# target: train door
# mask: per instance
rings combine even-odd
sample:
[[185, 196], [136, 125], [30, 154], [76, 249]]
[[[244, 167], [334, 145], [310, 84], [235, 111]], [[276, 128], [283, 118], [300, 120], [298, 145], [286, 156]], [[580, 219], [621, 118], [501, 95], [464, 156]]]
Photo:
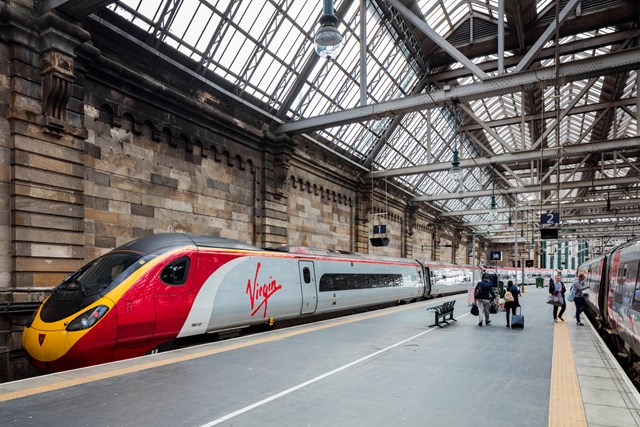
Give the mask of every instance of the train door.
[[188, 314], [193, 298], [191, 288], [197, 259], [195, 253], [176, 257], [161, 270], [160, 275], [156, 278], [155, 315], [156, 319], [153, 340], [171, 340], [175, 338], [180, 330]]
[[423, 297], [429, 297], [431, 294], [431, 282], [430, 269], [416, 259], [416, 262], [420, 265], [422, 272], [422, 277], [424, 288], [424, 292]]
[[299, 261], [299, 271], [302, 294], [302, 301], [301, 314], [310, 314], [315, 312], [317, 305], [317, 290], [314, 266], [313, 262], [309, 261]]

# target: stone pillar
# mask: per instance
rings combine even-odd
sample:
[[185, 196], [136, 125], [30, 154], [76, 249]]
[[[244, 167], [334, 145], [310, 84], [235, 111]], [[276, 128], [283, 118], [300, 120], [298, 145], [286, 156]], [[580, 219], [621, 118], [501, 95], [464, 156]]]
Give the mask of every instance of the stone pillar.
[[285, 136], [276, 136], [272, 133], [265, 130], [265, 140], [267, 144], [264, 154], [262, 172], [261, 201], [260, 218], [257, 218], [257, 244], [266, 247], [274, 247], [288, 244], [288, 226], [289, 220], [286, 184], [291, 158], [295, 150], [296, 144], [293, 139]]
[[371, 189], [366, 187], [364, 183], [361, 184], [356, 192], [355, 218], [354, 237], [353, 235], [354, 245], [354, 251], [361, 253], [369, 253], [369, 228], [370, 226], [369, 215], [372, 209], [370, 193]]
[[5, 6], [2, 33], [10, 64], [8, 79], [9, 93], [6, 114], [8, 134], [2, 147], [10, 157], [8, 188], [11, 209], [10, 220], [11, 286], [18, 288], [51, 288], [84, 263], [84, 141], [88, 135], [83, 125], [83, 90], [77, 83], [75, 47], [89, 39], [89, 33], [50, 13], [33, 20], [30, 14], [13, 6]]
[[407, 258], [412, 259], [413, 257], [414, 241], [414, 231], [417, 225], [417, 216], [419, 209], [418, 205], [408, 205], [405, 209], [405, 219], [406, 229], [404, 233], [405, 237], [404, 241], [405, 243], [403, 252], [403, 256]]

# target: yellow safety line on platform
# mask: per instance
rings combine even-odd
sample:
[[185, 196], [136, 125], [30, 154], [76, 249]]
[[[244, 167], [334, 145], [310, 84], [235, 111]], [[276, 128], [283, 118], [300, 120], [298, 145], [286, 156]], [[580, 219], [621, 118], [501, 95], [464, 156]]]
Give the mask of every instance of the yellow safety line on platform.
[[[303, 325], [296, 328], [276, 330], [266, 335], [258, 335], [242, 341], [230, 340], [228, 344], [213, 348], [204, 347], [204, 350], [199, 350], [195, 352], [159, 360], [155, 357], [149, 357], [149, 362], [141, 362], [131, 366], [64, 380], [65, 372], [60, 373], [61, 379], [50, 384], [11, 392], [0, 392], [0, 402], [11, 400], [57, 390], [101, 380], [177, 363], [256, 345], [281, 340], [298, 335], [383, 316], [397, 312], [412, 309], [422, 308], [425, 304], [411, 304], [396, 307], [390, 310], [381, 310], [348, 317], [333, 319], [328, 321]], [[161, 353], [162, 356], [167, 356], [171, 353]], [[3, 385], [0, 384], [0, 391]]]
[[583, 403], [568, 328], [567, 323], [559, 323], [555, 325], [554, 332], [553, 352], [551, 378], [549, 413], [549, 427], [576, 427], [587, 426]]

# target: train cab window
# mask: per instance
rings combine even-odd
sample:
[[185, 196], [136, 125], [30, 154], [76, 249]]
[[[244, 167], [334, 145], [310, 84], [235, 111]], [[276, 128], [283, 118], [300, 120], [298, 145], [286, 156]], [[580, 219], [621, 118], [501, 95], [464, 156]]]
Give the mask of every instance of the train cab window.
[[182, 257], [175, 260], [162, 270], [160, 277], [163, 282], [167, 284], [176, 286], [185, 284], [188, 274], [189, 269], [190, 261], [188, 257]]
[[306, 284], [310, 283], [311, 281], [311, 273], [309, 268], [308, 267], [304, 267], [303, 270], [303, 279]]

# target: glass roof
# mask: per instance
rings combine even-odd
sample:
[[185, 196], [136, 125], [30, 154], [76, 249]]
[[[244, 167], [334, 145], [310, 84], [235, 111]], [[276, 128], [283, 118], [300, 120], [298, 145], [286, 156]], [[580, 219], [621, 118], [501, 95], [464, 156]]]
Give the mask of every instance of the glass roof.
[[[344, 46], [333, 60], [320, 59], [314, 52], [313, 39], [322, 11], [322, 2], [283, 0], [246, 1], [230, 0], [118, 0], [107, 7], [152, 35], [155, 44], [165, 43], [197, 62], [200, 68], [209, 70], [236, 86], [238, 94], [247, 94], [266, 104], [288, 121], [319, 116], [360, 106], [360, 27], [359, 0], [336, 0], [334, 6], [339, 16], [338, 30], [343, 34]], [[538, 101], [534, 101], [522, 91], [409, 113], [392, 118], [375, 119], [318, 130], [314, 137], [371, 171], [451, 162], [453, 150], [459, 150], [461, 160], [528, 150], [551, 148], [566, 145], [566, 141], [589, 142], [600, 125], [599, 120], [605, 110], [584, 108], [609, 100], [602, 94], [612, 92], [615, 82], [609, 76], [571, 82], [557, 86], [540, 84]], [[581, 180], [585, 171], [584, 164], [564, 165], [561, 158], [550, 171], [483, 167], [464, 169], [461, 181], [453, 181], [445, 171], [395, 176], [395, 180], [417, 196], [430, 196], [482, 190], [494, 193], [499, 206], [504, 208], [496, 219], [490, 215], [491, 196], [433, 200], [434, 205], [446, 211], [467, 211], [461, 220], [479, 230], [487, 230], [492, 222], [506, 222], [516, 197], [519, 203], [528, 203], [526, 197], [505, 193], [509, 188], [546, 182], [559, 184], [560, 193], [549, 192], [543, 197], [553, 200], [590, 196], [579, 189], [561, 189], [563, 183]], [[403, 32], [388, 13], [386, 2], [368, 0], [366, 4], [366, 104], [374, 104], [436, 89], [425, 84], [423, 77], [438, 70], [427, 70], [425, 60], [429, 52], [421, 51], [415, 32]], [[428, 25], [446, 40], [472, 17], [486, 21], [491, 29], [498, 24], [498, 0], [416, 0], [412, 10], [420, 12]], [[636, 136], [636, 103], [614, 110], [607, 133], [609, 139]], [[593, 48], [575, 49], [559, 56], [560, 63], [607, 54], [612, 46], [606, 45]], [[631, 168], [622, 157], [606, 161], [595, 176], [626, 176]], [[561, 38], [560, 44], [564, 45], [615, 32], [614, 28], [605, 27]], [[628, 72], [616, 93], [622, 99], [636, 97], [636, 72]], [[546, 115], [536, 130], [523, 118], [533, 110]], [[467, 85], [480, 82], [478, 76], [461, 74], [452, 84]], [[535, 1], [536, 14], [556, 8], [551, 0]], [[472, 58], [473, 63], [487, 63], [498, 59], [494, 53]], [[554, 67], [556, 59], [552, 56], [538, 60], [537, 67]], [[452, 62], [447, 70], [463, 70], [462, 63]], [[555, 41], [552, 37], [545, 46], [554, 47]], [[507, 50], [504, 56], [509, 57], [515, 53]], [[495, 77], [498, 71], [486, 71]], [[461, 132], [461, 127], [475, 127]]]

